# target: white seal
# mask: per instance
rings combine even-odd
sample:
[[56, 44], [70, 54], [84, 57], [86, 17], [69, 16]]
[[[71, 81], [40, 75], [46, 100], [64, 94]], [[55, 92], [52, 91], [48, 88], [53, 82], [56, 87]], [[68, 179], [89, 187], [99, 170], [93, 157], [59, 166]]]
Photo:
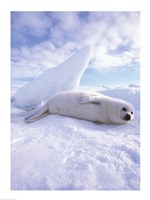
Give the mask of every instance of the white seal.
[[64, 91], [66, 92], [61, 92], [52, 97], [47, 103], [40, 107], [41, 108], [36, 109], [26, 117], [25, 116], [25, 121], [28, 123], [33, 122], [41, 118], [49, 113], [50, 114], [56, 114], [75, 118], [87, 120], [99, 123], [114, 124], [114, 123], [118, 124], [122, 124], [126, 123], [134, 118], [134, 111], [133, 106], [129, 103], [125, 101], [119, 99], [113, 98], [97, 93], [93, 92], [75, 91]]

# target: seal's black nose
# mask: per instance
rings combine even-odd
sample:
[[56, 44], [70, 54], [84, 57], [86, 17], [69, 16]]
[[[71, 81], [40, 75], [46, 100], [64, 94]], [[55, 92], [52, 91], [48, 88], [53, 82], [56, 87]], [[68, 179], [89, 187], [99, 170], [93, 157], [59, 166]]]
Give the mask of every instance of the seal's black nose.
[[126, 113], [125, 120], [128, 121], [131, 119], [131, 115], [127, 114]]

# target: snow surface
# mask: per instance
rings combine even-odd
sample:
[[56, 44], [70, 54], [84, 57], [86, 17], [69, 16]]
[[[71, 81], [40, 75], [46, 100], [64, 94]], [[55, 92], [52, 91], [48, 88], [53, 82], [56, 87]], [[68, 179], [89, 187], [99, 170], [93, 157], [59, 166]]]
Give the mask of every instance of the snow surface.
[[[83, 89], [88, 89], [104, 93], [104, 94], [126, 100], [130, 102], [134, 105], [136, 112], [134, 120], [126, 125], [107, 125], [103, 124], [99, 125], [91, 122], [57, 115], [48, 115], [40, 120], [30, 124], [26, 124], [24, 121], [26, 111], [15, 107], [14, 103], [11, 104], [11, 131], [12, 135], [11, 142], [11, 189], [14, 190], [140, 190], [140, 88], [131, 83], [130, 85], [125, 87], [111, 88], [106, 87], [100, 88], [80, 88]], [[12, 95], [27, 82], [19, 80], [17, 81], [12, 81]]]

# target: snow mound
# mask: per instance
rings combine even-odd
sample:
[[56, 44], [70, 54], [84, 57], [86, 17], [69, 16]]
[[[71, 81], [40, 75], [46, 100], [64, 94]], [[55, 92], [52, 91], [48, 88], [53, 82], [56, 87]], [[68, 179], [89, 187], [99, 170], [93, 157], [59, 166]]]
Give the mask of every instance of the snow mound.
[[132, 87], [139, 88], [140, 86], [134, 83], [132, 83], [128, 85], [130, 86], [128, 87]]
[[111, 89], [107, 88], [101, 92], [111, 96], [129, 101], [136, 107], [136, 115], [134, 120], [126, 125], [106, 125], [104, 124], [98, 125], [88, 121], [75, 119], [56, 115], [48, 115], [44, 118], [34, 123], [28, 124], [24, 123], [24, 118], [26, 111], [18, 109], [12, 105], [11, 130], [12, 128], [11, 149], [11, 189], [14, 190], [140, 190], [140, 106], [140, 92], [139, 88], [133, 87], [120, 88]]
[[129, 102], [134, 105], [135, 108], [139, 108], [140, 106], [140, 89], [139, 87], [135, 87], [131, 86], [133, 87], [121, 87], [113, 88], [109, 89], [109, 88], [105, 90], [101, 91], [100, 92], [106, 95], [120, 99], [122, 99]]

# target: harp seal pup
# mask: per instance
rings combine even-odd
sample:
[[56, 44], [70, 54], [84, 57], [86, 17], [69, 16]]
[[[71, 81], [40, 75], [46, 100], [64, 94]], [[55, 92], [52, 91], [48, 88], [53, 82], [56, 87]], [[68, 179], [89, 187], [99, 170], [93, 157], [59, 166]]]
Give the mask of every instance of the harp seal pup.
[[129, 103], [125, 101], [107, 96], [99, 93], [86, 91], [64, 91], [66, 92], [61, 92], [55, 95], [42, 106], [41, 107], [34, 110], [28, 114], [25, 118], [25, 122], [29, 123], [38, 120], [48, 114], [55, 114], [81, 119], [92, 121], [97, 123], [114, 124], [124, 124], [130, 121], [134, 118], [134, 110], [133, 106]]

